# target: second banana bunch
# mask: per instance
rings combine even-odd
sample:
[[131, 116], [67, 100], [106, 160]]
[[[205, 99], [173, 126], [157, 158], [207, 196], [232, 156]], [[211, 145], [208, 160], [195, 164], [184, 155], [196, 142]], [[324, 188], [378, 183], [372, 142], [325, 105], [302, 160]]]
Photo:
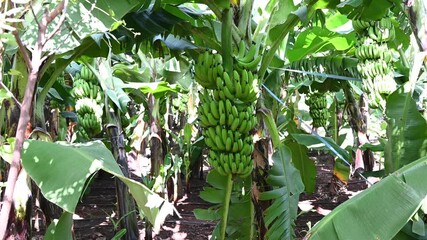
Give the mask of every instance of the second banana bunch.
[[358, 45], [355, 52], [355, 56], [359, 59], [359, 64], [357, 65], [357, 69], [363, 80], [363, 89], [369, 99], [369, 106], [372, 108], [378, 108], [385, 97], [392, 93], [397, 87], [394, 77], [392, 62], [395, 54], [393, 50], [388, 47], [387, 43], [395, 38], [395, 30], [390, 17], [386, 17], [376, 21], [364, 21], [359, 19], [353, 20], [353, 26], [358, 35]]
[[80, 74], [76, 76], [76, 78], [73, 83], [73, 87], [71, 92], [72, 96], [76, 98], [76, 103], [75, 107], [77, 114], [78, 118], [79, 130], [78, 132], [81, 138], [88, 140], [100, 133], [102, 130], [102, 120], [103, 110], [102, 106], [103, 98], [104, 97], [100, 87], [99, 87], [97, 78], [94, 75], [89, 69], [89, 68], [83, 65], [81, 69]]
[[200, 105], [198, 109], [199, 123], [202, 128], [202, 132], [205, 142], [209, 149], [208, 159], [210, 164], [222, 175], [227, 175], [231, 174], [245, 177], [251, 173], [253, 167], [252, 154], [254, 149], [254, 145], [251, 131], [257, 123], [255, 113], [255, 103], [258, 91], [256, 87], [257, 83], [256, 67], [261, 57], [257, 56], [257, 48], [253, 44], [247, 51], [244, 43], [240, 43], [238, 51], [239, 53], [234, 59], [236, 68], [230, 74], [224, 71], [221, 55], [212, 53], [207, 51], [199, 55], [195, 68], [195, 75], [196, 81], [205, 88], [199, 95], [200, 101]]

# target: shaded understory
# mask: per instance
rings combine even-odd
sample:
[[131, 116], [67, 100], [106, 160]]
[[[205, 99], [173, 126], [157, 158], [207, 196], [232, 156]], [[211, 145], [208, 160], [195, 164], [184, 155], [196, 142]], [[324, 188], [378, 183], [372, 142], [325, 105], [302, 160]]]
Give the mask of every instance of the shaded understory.
[[[350, 180], [347, 186], [337, 181], [332, 175], [333, 159], [327, 155], [320, 155], [313, 158], [316, 162], [317, 167], [316, 190], [314, 194], [302, 194], [300, 198], [300, 205], [311, 209], [309, 212], [303, 213], [297, 218], [295, 232], [298, 239], [304, 237], [310, 225], [312, 226], [326, 214], [353, 195], [357, 192], [367, 187], [363, 180], [354, 179]], [[74, 217], [75, 221], [74, 230], [76, 239], [111, 239], [114, 235], [114, 221], [118, 221], [115, 213], [116, 201], [114, 180], [106, 174], [99, 174], [89, 191], [83, 198], [79, 204], [76, 213]], [[199, 193], [203, 188], [205, 181], [200, 179], [194, 178], [192, 182], [189, 195], [181, 197], [177, 203], [176, 208], [180, 212], [181, 218], [174, 216], [168, 217], [166, 222], [159, 233], [154, 235], [154, 239], [163, 240], [169, 239], [173, 240], [186, 239], [191, 240], [208, 239], [216, 223], [214, 222], [197, 220], [193, 215], [192, 211], [197, 208], [208, 208], [210, 205], [199, 198]], [[40, 239], [45, 230], [45, 226], [41, 225], [39, 232], [33, 230], [34, 239]], [[143, 220], [139, 220], [138, 224], [142, 238], [144, 238], [145, 229]]]

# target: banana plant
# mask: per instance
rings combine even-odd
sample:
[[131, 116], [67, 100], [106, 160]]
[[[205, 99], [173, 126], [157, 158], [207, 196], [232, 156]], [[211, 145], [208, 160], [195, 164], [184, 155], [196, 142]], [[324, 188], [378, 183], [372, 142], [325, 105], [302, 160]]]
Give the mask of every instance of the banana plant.
[[[425, 215], [425, 209], [427, 190], [425, 187], [425, 176], [427, 158], [423, 157], [409, 164], [386, 177], [378, 183], [342, 204], [335, 209], [314, 226], [308, 233], [305, 239], [371, 239], [375, 238], [380, 239], [415, 239], [411, 237], [418, 237], [418, 239], [425, 235], [425, 228], [422, 219], [417, 221], [418, 218], [412, 218], [420, 209]], [[403, 228], [410, 222], [407, 228]], [[415, 235], [411, 232], [415, 230]]]

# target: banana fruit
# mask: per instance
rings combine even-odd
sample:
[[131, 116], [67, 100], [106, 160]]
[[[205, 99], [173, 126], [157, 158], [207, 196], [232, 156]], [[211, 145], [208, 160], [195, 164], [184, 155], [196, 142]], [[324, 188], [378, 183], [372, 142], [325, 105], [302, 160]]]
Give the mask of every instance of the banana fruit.
[[257, 53], [259, 53], [259, 46], [257, 45], [250, 45], [247, 51], [246, 49], [246, 45], [244, 41], [243, 40], [239, 43], [238, 50], [238, 54], [235, 58], [236, 63], [236, 67], [239, 71], [240, 70], [246, 69], [250, 71], [256, 71], [261, 60], [261, 56]]
[[353, 20], [353, 26], [359, 37], [359, 44], [356, 48], [355, 55], [359, 60], [357, 67], [357, 70], [363, 81], [363, 86], [362, 88], [367, 95], [369, 100], [369, 106], [372, 108], [384, 107], [385, 98], [398, 88], [394, 79], [392, 62], [395, 61], [398, 55], [395, 50], [389, 49], [387, 42], [392, 41], [395, 37], [395, 30], [392, 19], [388, 16], [377, 21], [366, 22], [361, 20]]
[[73, 83], [73, 87], [71, 91], [72, 96], [76, 98], [75, 109], [77, 116], [78, 126], [79, 124], [78, 134], [82, 140], [88, 140], [100, 133], [102, 130], [102, 124], [103, 108], [102, 104], [104, 96], [99, 85], [98, 85], [96, 77], [88, 67], [82, 66], [79, 76], [78, 75]]
[[207, 89], [216, 89], [216, 80], [218, 76], [222, 76], [224, 70], [222, 66], [222, 56], [219, 54], [211, 54], [207, 51], [203, 52], [205, 53], [199, 55], [197, 63], [195, 66], [195, 80], [202, 86]]
[[329, 116], [329, 112], [327, 106], [327, 104], [326, 93], [315, 92], [314, 93], [310, 93], [307, 97], [305, 102], [309, 107], [309, 113], [313, 120], [313, 126], [314, 128], [323, 127], [327, 128], [326, 127], [328, 120]]
[[229, 73], [224, 71], [220, 55], [207, 52], [199, 55], [195, 65], [195, 79], [204, 89], [199, 92], [200, 105], [197, 109], [199, 124], [202, 128], [202, 134], [206, 145], [209, 149], [208, 160], [211, 166], [217, 170], [221, 175], [238, 175], [244, 177], [248, 175], [252, 172], [253, 166], [252, 154], [254, 150], [254, 145], [251, 131], [256, 127], [257, 121], [255, 114], [255, 102], [258, 96], [258, 76], [252, 72], [257, 69], [260, 58], [256, 46], [251, 46], [247, 51], [243, 41], [239, 47], [239, 53], [235, 61], [235, 69]]

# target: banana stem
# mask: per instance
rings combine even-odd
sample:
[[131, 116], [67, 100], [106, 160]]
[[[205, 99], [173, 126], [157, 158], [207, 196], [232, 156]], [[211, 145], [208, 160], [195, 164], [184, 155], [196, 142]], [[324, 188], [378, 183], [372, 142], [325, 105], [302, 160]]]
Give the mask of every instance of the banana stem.
[[227, 223], [228, 219], [228, 215], [230, 202], [231, 198], [232, 188], [233, 183], [232, 178], [232, 174], [230, 174], [227, 176], [227, 180], [226, 193], [224, 199], [223, 205], [223, 209], [221, 222], [220, 231], [220, 238], [221, 240], [225, 240]]
[[255, 232], [254, 223], [255, 219], [254, 218], [255, 212], [254, 208], [254, 204], [252, 200], [250, 200], [250, 221], [251, 219], [250, 224], [250, 233], [249, 237], [250, 236], [249, 240], [255, 239], [254, 238], [254, 236], [253, 238]]
[[338, 118], [339, 106], [338, 101], [336, 97], [334, 97], [335, 109], [334, 108], [335, 112], [333, 119], [334, 123], [333, 125], [334, 127], [333, 132], [334, 136], [334, 140], [337, 144], [338, 142], [339, 129], [338, 124]]
[[233, 15], [232, 8], [228, 9], [224, 9], [222, 14], [223, 18], [222, 21], [221, 38], [222, 50], [223, 66], [226, 72], [231, 76], [232, 76], [233, 67], [232, 52], [232, 34], [231, 36], [232, 28], [232, 21]]

